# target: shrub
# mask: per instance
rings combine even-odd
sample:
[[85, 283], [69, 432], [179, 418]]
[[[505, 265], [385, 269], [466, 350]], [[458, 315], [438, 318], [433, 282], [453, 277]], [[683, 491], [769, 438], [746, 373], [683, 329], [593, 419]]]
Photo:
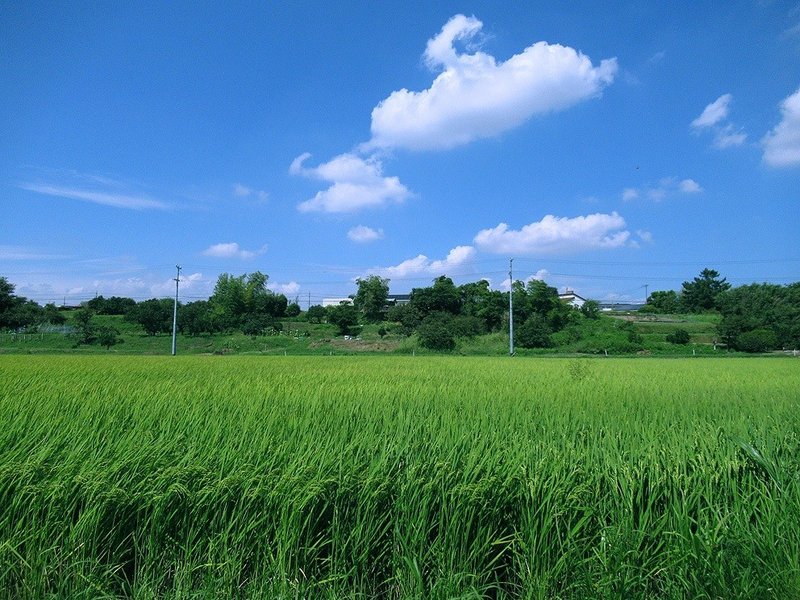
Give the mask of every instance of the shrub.
[[553, 346], [553, 342], [550, 336], [550, 328], [544, 318], [537, 314], [534, 314], [526, 320], [523, 324], [517, 331], [515, 337], [518, 345], [525, 348], [545, 348]]
[[436, 311], [431, 313], [423, 319], [417, 329], [419, 337], [420, 343], [423, 347], [434, 350], [446, 351], [455, 349], [455, 333], [453, 330], [453, 319], [452, 314]]
[[666, 341], [673, 344], [677, 344], [684, 345], [689, 343], [690, 339], [690, 334], [684, 329], [680, 328], [676, 328], [674, 331], [666, 336]]
[[745, 332], [739, 335], [736, 340], [736, 346], [738, 350], [745, 352], [757, 353], [764, 352], [774, 349], [778, 346], [778, 342], [776, 334], [772, 330], [764, 329], [757, 329], [751, 331]]

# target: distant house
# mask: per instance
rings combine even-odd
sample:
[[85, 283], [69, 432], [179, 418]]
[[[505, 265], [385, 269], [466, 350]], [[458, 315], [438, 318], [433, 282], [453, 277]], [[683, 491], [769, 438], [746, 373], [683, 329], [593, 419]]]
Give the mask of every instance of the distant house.
[[408, 304], [410, 302], [411, 294], [388, 294], [387, 299], [387, 306], [396, 306]]
[[564, 294], [559, 294], [559, 299], [563, 302], [568, 304], [576, 308], [581, 308], [587, 300], [585, 299], [574, 292], [574, 291], [567, 289]]
[[602, 312], [626, 312], [637, 311], [645, 305], [640, 302], [600, 302], [599, 306]]
[[343, 303], [348, 304], [353, 304], [353, 299], [348, 297], [342, 298], [324, 298], [322, 301], [322, 307], [333, 306], [338, 306]]

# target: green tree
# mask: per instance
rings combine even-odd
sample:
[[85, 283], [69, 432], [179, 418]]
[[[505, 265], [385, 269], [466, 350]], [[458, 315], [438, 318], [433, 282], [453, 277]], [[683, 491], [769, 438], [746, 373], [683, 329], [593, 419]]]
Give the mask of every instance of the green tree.
[[515, 330], [515, 343], [524, 348], [544, 348], [553, 346], [553, 342], [550, 336], [552, 331], [545, 316], [539, 313], [535, 313], [526, 319], [522, 326]]
[[212, 307], [208, 301], [201, 300], [182, 305], [178, 313], [180, 331], [192, 336], [196, 336], [206, 333], [213, 333], [217, 330], [214, 321], [214, 315]]
[[461, 314], [472, 317], [476, 317], [482, 321], [487, 331], [495, 331], [501, 328], [504, 316], [507, 310], [507, 299], [503, 293], [497, 290], [491, 290], [487, 280], [481, 280], [477, 282], [464, 284], [458, 288], [461, 295]]
[[89, 308], [84, 306], [73, 313], [72, 319], [78, 333], [80, 344], [89, 344], [94, 340], [96, 329], [94, 323], [94, 312]]
[[35, 326], [44, 321], [44, 311], [37, 303], [24, 297], [15, 295], [15, 286], [4, 277], [0, 277], [0, 328], [20, 329]]
[[292, 302], [287, 305], [285, 312], [286, 317], [296, 317], [300, 315], [302, 311], [298, 303], [296, 302]]
[[598, 302], [594, 300], [586, 300], [580, 309], [581, 313], [588, 319], [592, 319], [595, 320], [600, 318], [600, 307]]
[[272, 315], [264, 314], [251, 314], [246, 319], [242, 326], [242, 332], [246, 335], [254, 337], [263, 334], [272, 329], [276, 329], [279, 324]]
[[410, 303], [406, 304], [392, 306], [388, 309], [386, 317], [388, 321], [400, 323], [400, 333], [407, 336], [411, 335], [416, 329], [423, 318], [423, 316], [420, 311], [415, 305]]
[[246, 275], [234, 276], [227, 273], [222, 273], [218, 277], [214, 290], [209, 300], [214, 315], [214, 319], [219, 325], [221, 329], [233, 329], [238, 327], [242, 324], [244, 316], [247, 311], [247, 300], [249, 299], [252, 305], [254, 296], [259, 296], [253, 284], [250, 290], [246, 290], [245, 281]]
[[358, 278], [356, 281], [358, 289], [353, 301], [356, 308], [362, 314], [365, 321], [370, 323], [374, 323], [382, 321], [384, 317], [389, 290], [389, 279], [382, 278], [376, 275], [371, 275], [365, 278]]
[[417, 329], [420, 344], [424, 347], [429, 349], [441, 351], [449, 351], [454, 349], [456, 344], [455, 335], [453, 325], [454, 318], [452, 314], [448, 312], [438, 311], [433, 311], [422, 320]]
[[328, 322], [336, 326], [340, 335], [350, 335], [355, 334], [358, 329], [358, 311], [351, 303], [343, 302], [335, 306], [330, 306], [326, 308]]
[[655, 312], [663, 314], [676, 314], [682, 312], [683, 309], [680, 296], [673, 290], [655, 291], [651, 293], [646, 304], [653, 308]]
[[96, 329], [96, 337], [99, 344], [109, 350], [110, 350], [111, 346], [115, 345], [121, 342], [119, 336], [119, 332], [116, 328], [109, 326], [102, 326]]
[[12, 308], [16, 304], [15, 285], [10, 282], [4, 277], [0, 277], [0, 318]]
[[736, 346], [738, 350], [751, 353], [761, 353], [778, 348], [778, 338], [774, 331], [767, 329], [756, 329], [741, 333], [736, 340]]
[[66, 318], [61, 311], [60, 312], [54, 303], [49, 303], [44, 306], [43, 313], [43, 321], [55, 325], [62, 325], [66, 322]]
[[308, 308], [306, 315], [306, 319], [311, 323], [321, 323], [325, 317], [326, 313], [324, 307], [320, 305], [313, 305]]
[[720, 274], [716, 271], [711, 269], [705, 269], [701, 272], [699, 277], [695, 277], [692, 282], [683, 282], [681, 294], [682, 303], [688, 311], [697, 313], [712, 310], [717, 308], [717, 301], [719, 296], [731, 287], [725, 278], [719, 279]]
[[445, 312], [455, 315], [461, 313], [461, 293], [450, 278], [445, 276], [440, 276], [433, 280], [433, 286], [425, 288], [414, 288], [411, 293], [409, 305], [420, 314], [419, 315], [423, 318], [432, 312]]
[[723, 341], [731, 348], [740, 349], [739, 339], [742, 334], [756, 330], [769, 330], [773, 332], [777, 341], [775, 347], [784, 347], [795, 348], [800, 347], [800, 283], [795, 283], [785, 286], [764, 283], [746, 285], [731, 289], [721, 294], [718, 299], [722, 319], [718, 328]]
[[666, 336], [666, 341], [673, 344], [684, 345], [688, 344], [690, 341], [690, 335], [688, 331], [682, 328], [676, 328], [675, 330]]
[[[126, 315], [126, 319], [132, 322], [139, 324], [147, 334], [152, 336], [162, 333], [169, 333], [172, 329], [174, 304], [174, 300], [166, 299], [151, 299], [139, 303]], [[179, 315], [181, 310], [179, 307]]]

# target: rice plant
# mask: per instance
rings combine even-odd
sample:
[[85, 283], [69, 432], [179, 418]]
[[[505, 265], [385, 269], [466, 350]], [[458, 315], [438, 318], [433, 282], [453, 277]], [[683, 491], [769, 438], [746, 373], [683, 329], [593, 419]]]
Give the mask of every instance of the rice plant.
[[800, 587], [800, 370], [793, 359], [610, 360], [372, 357], [42, 357], [0, 356], [0, 598], [33, 598], [798, 598]]

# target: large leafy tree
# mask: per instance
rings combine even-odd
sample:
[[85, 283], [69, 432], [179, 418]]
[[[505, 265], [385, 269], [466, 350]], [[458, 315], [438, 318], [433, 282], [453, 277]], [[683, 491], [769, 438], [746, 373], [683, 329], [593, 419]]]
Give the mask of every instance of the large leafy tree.
[[247, 322], [258, 316], [280, 317], [284, 316], [288, 303], [286, 297], [281, 294], [276, 294], [267, 288], [268, 276], [257, 271], [251, 274], [236, 276], [224, 273], [219, 276], [212, 295], [209, 299], [212, 308], [214, 321], [222, 329], [235, 329], [240, 328]]
[[204, 300], [200, 300], [183, 305], [179, 313], [179, 324], [181, 331], [193, 336], [215, 332], [217, 329], [214, 319], [214, 314], [210, 303]]
[[410, 304], [419, 314], [423, 318], [432, 312], [446, 312], [455, 315], [461, 313], [461, 293], [450, 278], [445, 276], [440, 276], [433, 280], [433, 286], [425, 288], [414, 288], [411, 293]]
[[4, 277], [0, 277], [0, 328], [21, 329], [37, 325], [46, 321], [47, 317], [43, 308], [34, 301], [15, 294], [15, 286]]
[[731, 286], [724, 277], [720, 279], [720, 273], [712, 269], [704, 269], [699, 276], [694, 278], [691, 282], [683, 282], [681, 296], [683, 304], [688, 311], [697, 313], [712, 310], [717, 308], [717, 300], [720, 294], [731, 288]]
[[172, 330], [174, 303], [172, 299], [151, 299], [139, 303], [126, 314], [126, 319], [140, 325], [148, 335], [156, 335], [160, 333], [167, 333]]
[[340, 335], [347, 335], [356, 333], [358, 329], [358, 311], [351, 303], [343, 302], [338, 305], [327, 307], [326, 311], [327, 315], [327, 321], [337, 327]]
[[665, 291], [655, 291], [650, 294], [647, 300], [647, 304], [651, 306], [654, 311], [663, 314], [674, 314], [682, 312], [683, 308], [680, 297], [675, 290], [667, 290]]
[[[753, 340], [757, 340], [760, 344], [771, 345], [770, 349], [781, 347], [794, 348], [800, 347], [800, 282], [785, 286], [764, 283], [741, 286], [727, 291], [720, 295], [718, 299], [722, 319], [719, 325], [719, 332], [724, 342], [731, 348], [753, 351]], [[762, 333], [749, 335], [757, 330]], [[765, 330], [772, 334], [764, 334]]]
[[4, 277], [0, 277], [0, 316], [1, 316], [8, 312], [16, 303], [16, 297], [14, 293], [16, 287]]
[[477, 282], [464, 284], [459, 287], [461, 295], [461, 313], [466, 316], [480, 319], [488, 331], [495, 331], [501, 327], [504, 315], [507, 309], [507, 301], [502, 292], [490, 289], [488, 281], [484, 279]]
[[455, 334], [453, 325], [454, 321], [453, 315], [449, 312], [437, 311], [433, 311], [426, 316], [419, 325], [417, 331], [420, 343], [423, 347], [435, 350], [446, 351], [454, 349], [456, 344]]
[[360, 278], [356, 280], [358, 286], [358, 290], [353, 300], [355, 308], [362, 314], [365, 321], [373, 323], [381, 321], [384, 317], [389, 290], [389, 279], [383, 278], [376, 275], [372, 275], [365, 278]]

